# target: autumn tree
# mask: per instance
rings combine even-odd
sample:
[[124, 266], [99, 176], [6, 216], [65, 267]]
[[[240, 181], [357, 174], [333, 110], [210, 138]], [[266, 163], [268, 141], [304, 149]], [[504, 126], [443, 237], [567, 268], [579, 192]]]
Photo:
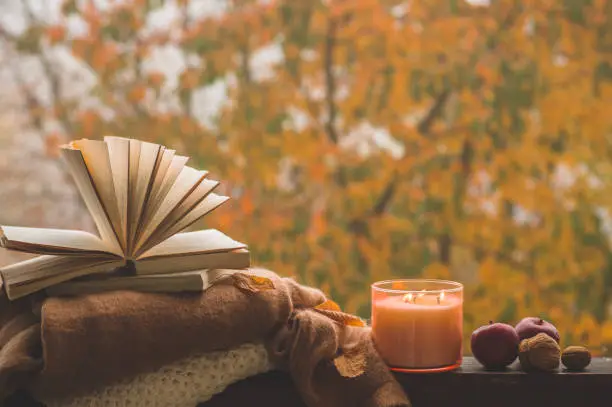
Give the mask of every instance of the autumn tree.
[[[254, 262], [322, 288], [351, 312], [369, 315], [369, 284], [376, 280], [415, 276], [457, 279], [466, 283], [466, 334], [489, 319], [514, 322], [522, 316], [537, 315], [553, 319], [567, 340], [595, 346], [612, 342], [612, 255], [609, 242], [612, 177], [611, 105], [612, 95], [612, 1], [500, 0], [493, 1], [427, 0], [228, 1], [220, 14], [197, 14], [197, 1], [113, 1], [102, 8], [95, 1], [65, 1], [59, 21], [49, 21], [25, 7], [30, 23], [24, 32], [1, 31], [4, 40], [18, 56], [36, 59], [45, 77], [49, 103], [43, 103], [35, 90], [24, 84], [33, 124], [47, 135], [50, 154], [61, 140], [116, 134], [164, 143], [194, 157], [196, 164], [214, 172], [235, 201], [206, 222], [250, 243]], [[80, 92], [69, 92], [79, 85], [63, 68], [67, 54], [93, 77], [93, 84]], [[225, 94], [219, 112], [203, 116], [211, 88]], [[181, 62], [178, 70], [167, 73], [151, 62], [170, 54]], [[152, 24], [159, 16], [173, 16], [167, 24]]]

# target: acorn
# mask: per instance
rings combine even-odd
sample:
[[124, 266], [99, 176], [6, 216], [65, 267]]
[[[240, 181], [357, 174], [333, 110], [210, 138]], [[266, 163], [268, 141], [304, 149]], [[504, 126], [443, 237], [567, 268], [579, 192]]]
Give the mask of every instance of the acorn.
[[590, 364], [591, 360], [591, 354], [588, 349], [582, 346], [569, 346], [564, 349], [562, 353], [561, 360], [564, 366], [570, 371], [579, 371], [583, 370]]
[[560, 363], [561, 350], [556, 340], [545, 333], [539, 333], [536, 336], [522, 340], [519, 345], [519, 360], [524, 371], [537, 371], [550, 372], [556, 370]]

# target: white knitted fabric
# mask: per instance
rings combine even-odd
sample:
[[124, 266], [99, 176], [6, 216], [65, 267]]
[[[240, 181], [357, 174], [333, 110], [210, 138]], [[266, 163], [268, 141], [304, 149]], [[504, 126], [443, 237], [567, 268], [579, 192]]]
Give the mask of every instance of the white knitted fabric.
[[87, 395], [69, 400], [39, 400], [50, 407], [194, 407], [200, 402], [204, 402], [225, 389], [228, 385], [251, 376], [268, 371], [271, 367], [264, 345], [248, 344], [228, 351], [210, 353], [187, 359], [164, 367], [155, 372], [141, 375]]

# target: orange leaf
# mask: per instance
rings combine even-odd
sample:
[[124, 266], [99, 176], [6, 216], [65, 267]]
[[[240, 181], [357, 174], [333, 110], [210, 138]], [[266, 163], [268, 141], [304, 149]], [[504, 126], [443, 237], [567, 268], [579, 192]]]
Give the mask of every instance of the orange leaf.
[[360, 376], [365, 372], [367, 361], [365, 353], [361, 350], [353, 350], [345, 352], [333, 360], [333, 362], [340, 375], [344, 377], [352, 378]]
[[181, 117], [179, 122], [179, 126], [180, 130], [183, 134], [189, 134], [195, 131], [196, 129], [195, 125], [189, 117]]
[[114, 45], [110, 44], [100, 44], [100, 45], [93, 47], [93, 54], [90, 63], [93, 68], [97, 71], [106, 69], [111, 61], [115, 58], [117, 50]]
[[55, 133], [51, 133], [45, 137], [45, 153], [48, 157], [57, 158], [59, 157], [60, 147], [61, 143], [61, 139], [59, 135]]
[[338, 304], [333, 301], [328, 299], [323, 303], [316, 306], [315, 309], [332, 311], [336, 311], [341, 312], [341, 309]]
[[343, 321], [345, 325], [349, 326], [362, 327], [366, 327], [367, 325], [364, 320], [356, 316], [349, 314], [344, 314], [345, 317], [344, 317]]
[[54, 45], [60, 42], [65, 38], [65, 34], [66, 32], [65, 27], [58, 25], [54, 25], [56, 26], [51, 26], [47, 28], [46, 33], [48, 40], [49, 38], [50, 45]]
[[245, 194], [242, 198], [240, 202], [240, 204], [243, 214], [248, 216], [254, 212], [254, 206], [252, 198], [247, 194]]
[[405, 288], [404, 283], [397, 281], [393, 281], [391, 284], [391, 289], [396, 290], [401, 290]]
[[195, 88], [198, 84], [200, 76], [199, 72], [193, 69], [188, 69], [181, 75], [181, 79], [180, 80], [182, 88], [186, 89], [190, 89]]
[[146, 95], [146, 91], [147, 89], [145, 86], [141, 85], [135, 85], [128, 93], [128, 100], [133, 103], [137, 103], [143, 100]]
[[330, 309], [325, 309], [328, 307], [333, 308], [334, 306], [339, 308], [337, 304], [329, 300], [324, 303], [314, 308], [315, 311], [320, 313], [337, 322], [345, 326], [366, 327], [366, 323], [360, 318], [351, 314], [346, 313], [338, 310]]
[[162, 85], [165, 79], [165, 75], [163, 73], [157, 72], [153, 72], [149, 74], [148, 79], [148, 80], [151, 85], [151, 86], [158, 87]]
[[269, 290], [269, 289], [273, 289], [275, 288], [274, 284], [271, 279], [264, 277], [251, 275], [247, 275], [251, 281], [252, 285], [258, 289]]
[[308, 234], [311, 239], [316, 239], [325, 233], [326, 228], [327, 224], [323, 211], [319, 210], [314, 212], [311, 218], [310, 227], [308, 231]]
[[259, 291], [266, 290], [270, 290], [275, 288], [273, 281], [265, 277], [256, 276], [248, 274], [241, 273], [231, 274], [228, 279], [221, 279], [218, 283], [222, 284], [228, 282], [233, 285], [237, 288], [244, 291], [251, 293], [255, 293]]
[[81, 135], [85, 138], [89, 138], [93, 135], [95, 127], [98, 121], [98, 118], [96, 114], [90, 111], [86, 111], [82, 113], [80, 119], [80, 123], [82, 127], [82, 131]]

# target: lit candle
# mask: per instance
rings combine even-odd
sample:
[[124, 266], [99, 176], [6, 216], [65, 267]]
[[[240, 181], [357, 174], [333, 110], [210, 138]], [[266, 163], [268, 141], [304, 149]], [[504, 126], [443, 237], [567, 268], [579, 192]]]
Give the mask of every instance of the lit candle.
[[449, 370], [460, 365], [462, 357], [462, 285], [458, 283], [435, 280], [397, 280], [376, 283], [372, 287], [372, 335], [378, 351], [390, 367], [411, 370]]

